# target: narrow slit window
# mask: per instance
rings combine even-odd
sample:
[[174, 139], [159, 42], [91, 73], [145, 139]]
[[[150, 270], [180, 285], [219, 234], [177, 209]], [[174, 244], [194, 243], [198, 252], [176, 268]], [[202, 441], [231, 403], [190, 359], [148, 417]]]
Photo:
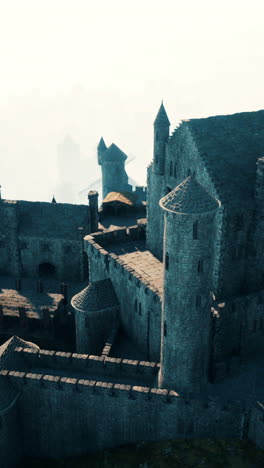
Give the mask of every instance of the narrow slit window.
[[165, 258], [165, 269], [168, 270], [169, 268], [169, 255], [170, 254], [166, 253]]
[[170, 166], [169, 175], [172, 176], [173, 170], [173, 164], [171, 160], [170, 162]]
[[135, 299], [135, 310], [137, 313], [138, 306], [137, 299]]
[[164, 323], [164, 336], [167, 336], [167, 324], [165, 320]]
[[174, 166], [174, 178], [176, 178], [177, 174], [177, 163], [175, 163]]
[[198, 274], [204, 273], [203, 272], [203, 260], [199, 260], [198, 263], [197, 270], [198, 268]]
[[141, 317], [142, 313], [142, 306], [140, 302], [139, 304], [139, 314]]
[[195, 221], [193, 225], [193, 240], [198, 240], [198, 221]]

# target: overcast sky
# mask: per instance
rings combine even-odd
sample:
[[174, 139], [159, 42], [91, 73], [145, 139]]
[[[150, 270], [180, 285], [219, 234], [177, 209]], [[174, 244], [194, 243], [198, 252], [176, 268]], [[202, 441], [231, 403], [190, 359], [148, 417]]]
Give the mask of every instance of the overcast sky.
[[73, 178], [80, 181], [76, 186], [76, 191], [86, 187], [101, 174], [96, 164], [96, 145], [103, 135], [107, 144], [114, 142], [130, 156], [136, 157], [126, 169], [139, 184], [145, 184], [147, 165], [151, 162], [153, 122], [162, 98], [173, 128], [181, 118], [188, 118], [264, 109], [264, 0], [258, 0], [170, 0], [0, 0], [0, 151], [2, 196], [6, 198], [50, 201], [58, 183], [57, 146], [68, 133], [79, 144], [83, 163], [79, 175], [77, 166]]

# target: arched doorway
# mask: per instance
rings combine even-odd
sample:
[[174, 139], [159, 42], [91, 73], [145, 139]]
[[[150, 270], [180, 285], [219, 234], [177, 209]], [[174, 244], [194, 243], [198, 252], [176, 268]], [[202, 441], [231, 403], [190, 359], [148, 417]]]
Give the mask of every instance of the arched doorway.
[[55, 275], [55, 271], [56, 271], [55, 267], [52, 263], [46, 262], [39, 264], [38, 269], [38, 273], [39, 277], [54, 277]]

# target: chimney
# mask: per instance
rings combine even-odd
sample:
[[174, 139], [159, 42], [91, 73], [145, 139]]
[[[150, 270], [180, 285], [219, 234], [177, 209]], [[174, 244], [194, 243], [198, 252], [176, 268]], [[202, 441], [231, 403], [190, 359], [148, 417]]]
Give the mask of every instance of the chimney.
[[98, 230], [98, 192], [96, 191], [90, 191], [88, 194], [89, 205], [90, 209], [91, 229], [91, 233], [99, 231]]

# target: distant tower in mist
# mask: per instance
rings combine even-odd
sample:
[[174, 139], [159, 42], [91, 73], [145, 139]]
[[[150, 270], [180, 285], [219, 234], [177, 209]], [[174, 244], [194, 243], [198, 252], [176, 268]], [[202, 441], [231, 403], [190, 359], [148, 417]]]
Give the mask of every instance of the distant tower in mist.
[[74, 141], [70, 135], [66, 135], [62, 143], [58, 145], [58, 160], [59, 178], [60, 182], [72, 182], [76, 177], [76, 173], [80, 163], [80, 149], [78, 144]]

